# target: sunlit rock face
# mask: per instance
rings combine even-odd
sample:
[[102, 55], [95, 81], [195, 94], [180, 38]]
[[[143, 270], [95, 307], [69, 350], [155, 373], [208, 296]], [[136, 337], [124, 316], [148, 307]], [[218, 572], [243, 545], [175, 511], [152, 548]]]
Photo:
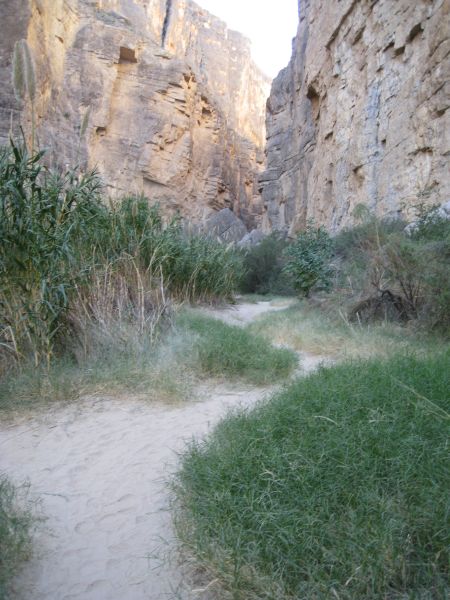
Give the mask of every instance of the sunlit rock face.
[[450, 0], [300, 0], [299, 5], [300, 22], [290, 64], [274, 81], [268, 105], [267, 122], [267, 169], [260, 179], [264, 203], [264, 228], [296, 231], [304, 227], [309, 217], [335, 231], [351, 222], [354, 206], [363, 204], [380, 216], [411, 216], [413, 206], [419, 203], [441, 204], [450, 198], [449, 154], [450, 148], [450, 102], [449, 59]]
[[[142, 192], [153, 202], [159, 202], [165, 214], [176, 213], [200, 221], [217, 210], [230, 207], [251, 229], [260, 222], [262, 210], [257, 179], [264, 163], [265, 105], [269, 90], [269, 81], [251, 61], [248, 40], [189, 0], [12, 0], [1, 3], [0, 76], [5, 84], [0, 91], [0, 141], [7, 140], [11, 118], [16, 129], [19, 121], [29, 133], [30, 110], [15, 100], [10, 83], [11, 56], [15, 40], [26, 37], [35, 57], [39, 94], [36, 102], [39, 144], [51, 149], [52, 160], [62, 164], [80, 164], [97, 168], [108, 187], [111, 196]], [[85, 136], [78, 135], [87, 108], [91, 113]]]

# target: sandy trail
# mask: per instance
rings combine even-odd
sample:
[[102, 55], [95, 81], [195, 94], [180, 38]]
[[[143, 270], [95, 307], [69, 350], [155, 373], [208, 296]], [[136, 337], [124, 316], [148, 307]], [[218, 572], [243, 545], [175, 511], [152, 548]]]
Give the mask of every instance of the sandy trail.
[[[8, 427], [0, 428], [0, 469], [18, 483], [29, 480], [34, 497], [41, 497], [42, 511], [48, 518], [36, 537], [37, 555], [27, 564], [16, 585], [16, 600], [153, 600], [202, 598], [201, 594], [190, 592], [184, 584], [182, 570], [177, 564], [168, 504], [167, 477], [175, 468], [178, 453], [192, 436], [202, 435], [210, 430], [231, 406], [251, 405], [263, 397], [268, 390], [239, 386], [205, 384], [200, 390], [199, 401], [175, 406], [150, 404], [131, 399], [91, 398]], [[267, 302], [207, 312], [225, 320], [243, 323], [268, 310], [282, 309]]]

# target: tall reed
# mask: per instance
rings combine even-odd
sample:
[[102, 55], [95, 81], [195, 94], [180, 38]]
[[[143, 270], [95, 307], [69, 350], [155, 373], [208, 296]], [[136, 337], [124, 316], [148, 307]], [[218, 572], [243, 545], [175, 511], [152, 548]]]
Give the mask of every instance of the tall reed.
[[36, 366], [42, 362], [49, 365], [54, 354], [68, 351], [75, 336], [86, 341], [86, 324], [96, 322], [103, 327], [106, 319], [131, 320], [152, 336], [157, 322], [167, 311], [171, 298], [182, 301], [211, 300], [231, 297], [240, 277], [241, 261], [232, 248], [200, 237], [186, 235], [178, 218], [165, 224], [157, 206], [152, 206], [145, 197], [127, 197], [110, 206], [103, 202], [100, 180], [94, 170], [83, 174], [72, 168], [63, 173], [50, 171], [42, 162], [43, 152], [29, 154], [26, 145], [12, 143], [11, 148], [0, 149], [0, 369], [13, 361], [18, 363], [31, 355]]
[[36, 73], [34, 61], [31, 51], [26, 40], [17, 40], [14, 47], [12, 63], [12, 79], [14, 92], [17, 99], [22, 101], [29, 100], [31, 112], [31, 153], [34, 154], [36, 129], [35, 114], [36, 84]]

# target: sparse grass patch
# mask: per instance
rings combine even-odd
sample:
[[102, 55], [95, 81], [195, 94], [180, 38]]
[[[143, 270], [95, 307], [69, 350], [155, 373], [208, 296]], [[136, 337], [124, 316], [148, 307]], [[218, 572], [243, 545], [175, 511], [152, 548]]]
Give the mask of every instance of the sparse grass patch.
[[0, 380], [0, 413], [10, 414], [14, 411], [33, 410], [57, 402], [72, 401], [87, 395], [100, 394], [109, 395], [134, 394], [153, 401], [177, 402], [185, 400], [191, 396], [195, 375], [187, 362], [193, 343], [193, 337], [181, 332], [168, 331], [162, 340], [155, 344], [145, 335], [140, 335], [131, 325], [127, 328], [123, 325], [115, 331], [109, 330], [107, 337], [104, 332], [90, 333], [90, 340], [97, 338], [97, 346], [91, 349], [89, 356], [54, 360], [49, 369], [42, 367], [37, 369], [32, 365], [26, 364]]
[[297, 351], [302, 351], [339, 358], [361, 358], [373, 356], [386, 356], [399, 351], [430, 351], [449, 345], [435, 336], [419, 335], [412, 330], [398, 324], [385, 322], [370, 324], [349, 323], [342, 311], [328, 312], [313, 306], [306, 301], [301, 301], [286, 309], [263, 315], [249, 326], [250, 331], [276, 343], [285, 345]]
[[47, 406], [52, 403], [71, 401], [81, 397], [96, 394], [111, 395], [134, 394], [153, 401], [178, 402], [192, 397], [195, 381], [210, 377], [227, 377], [258, 385], [268, 384], [288, 377], [297, 363], [296, 355], [288, 349], [274, 348], [268, 341], [245, 330], [202, 315], [197, 312], [182, 310], [175, 319], [174, 326], [166, 329], [155, 341], [147, 330], [140, 332], [135, 322], [108, 323], [106, 328], [91, 324], [92, 329], [84, 330], [90, 342], [87, 350], [79, 343], [76, 355], [54, 360], [49, 368], [25, 364], [0, 380], [0, 413], [4, 414]]
[[197, 338], [194, 348], [198, 363], [197, 367], [203, 375], [212, 376], [223, 376], [242, 379], [254, 384], [261, 385], [274, 382], [287, 377], [291, 373], [297, 362], [295, 354], [288, 349], [276, 348], [261, 336], [257, 336], [238, 326], [228, 325], [219, 320], [190, 312], [184, 312], [178, 319], [179, 326], [186, 330], [195, 334]]
[[192, 442], [183, 458], [181, 469], [174, 484], [177, 500], [176, 527], [183, 545], [226, 589], [220, 597], [238, 600], [356, 599], [438, 599], [448, 595], [449, 504], [448, 499], [449, 464], [448, 455], [450, 352], [423, 358], [403, 356], [348, 363], [321, 370], [294, 383], [254, 410], [237, 412], [224, 419], [206, 440]]
[[0, 474], [0, 600], [6, 600], [10, 597], [10, 582], [17, 573], [20, 566], [31, 554], [31, 535], [34, 519], [30, 511], [20, 503], [20, 492], [5, 475]]

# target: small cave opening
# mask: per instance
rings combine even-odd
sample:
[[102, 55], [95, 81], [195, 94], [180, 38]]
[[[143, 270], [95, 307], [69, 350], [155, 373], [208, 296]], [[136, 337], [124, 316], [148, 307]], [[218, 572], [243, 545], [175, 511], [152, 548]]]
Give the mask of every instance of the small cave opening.
[[122, 46], [120, 47], [119, 56], [119, 64], [128, 63], [137, 63], [136, 53], [135, 50], [127, 47]]
[[409, 43], [414, 40], [417, 36], [418, 35], [423, 32], [423, 27], [421, 22], [419, 22], [412, 28], [408, 36], [407, 41]]
[[362, 186], [364, 182], [365, 178], [364, 169], [364, 165], [362, 164], [358, 164], [360, 165], [355, 165], [352, 170], [355, 180], [358, 186]]
[[307, 90], [307, 97], [310, 101], [312, 114], [314, 120], [318, 119], [320, 112], [320, 97], [314, 86], [310, 83]]
[[102, 137], [106, 135], [106, 132], [107, 130], [105, 126], [98, 126], [97, 128], [96, 126], [95, 132], [98, 136]]

